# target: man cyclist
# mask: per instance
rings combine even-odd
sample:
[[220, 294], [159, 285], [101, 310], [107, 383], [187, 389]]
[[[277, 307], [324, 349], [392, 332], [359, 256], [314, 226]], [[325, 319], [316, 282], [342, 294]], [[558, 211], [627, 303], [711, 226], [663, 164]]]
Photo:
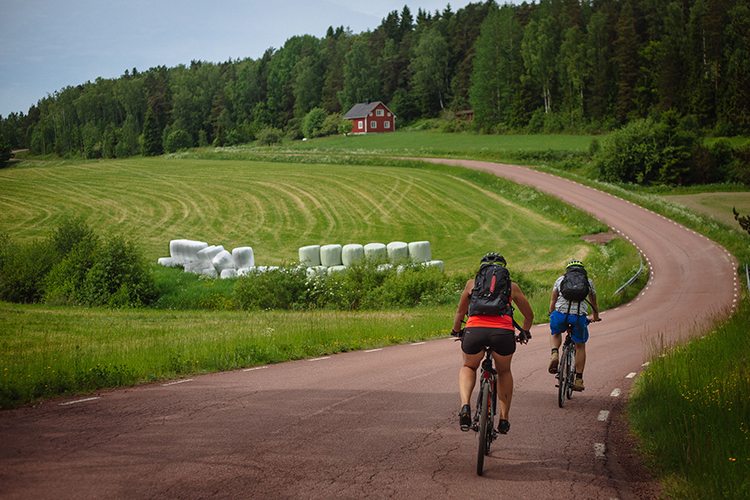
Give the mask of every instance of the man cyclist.
[[559, 276], [554, 284], [549, 309], [551, 337], [550, 336], [551, 358], [549, 365], [549, 373], [557, 374], [559, 363], [559, 351], [562, 341], [562, 333], [566, 331], [569, 324], [573, 325], [571, 335], [576, 347], [575, 369], [576, 373], [573, 390], [582, 392], [585, 388], [583, 382], [583, 374], [586, 358], [585, 346], [589, 336], [587, 325], [588, 306], [587, 300], [573, 301], [566, 299], [561, 291], [562, 282], [572, 267], [580, 267], [572, 270], [582, 272], [588, 283], [588, 291], [587, 298], [593, 309], [593, 321], [600, 321], [595, 289], [593, 281], [586, 275], [583, 263], [577, 260], [573, 260], [566, 265], [566, 275]]
[[[459, 422], [462, 431], [468, 431], [471, 426], [471, 416], [470, 399], [476, 380], [476, 371], [484, 357], [486, 347], [491, 347], [498, 378], [497, 389], [500, 409], [498, 431], [504, 434], [508, 432], [510, 425], [508, 420], [513, 388], [513, 379], [511, 371], [511, 360], [516, 348], [516, 341], [512, 313], [498, 316], [484, 315], [473, 315], [469, 316], [461, 336], [462, 322], [469, 311], [472, 292], [475, 286], [475, 279], [469, 279], [466, 284], [461, 296], [455, 317], [452, 334], [461, 337], [463, 364], [459, 374], [459, 388], [462, 407], [459, 413]], [[527, 333], [533, 323], [533, 311], [528, 301], [516, 283], [510, 282], [510, 301], [516, 305], [524, 317], [523, 330]], [[480, 266], [485, 263], [497, 263], [506, 267], [506, 262], [502, 255], [488, 252], [480, 261]]]

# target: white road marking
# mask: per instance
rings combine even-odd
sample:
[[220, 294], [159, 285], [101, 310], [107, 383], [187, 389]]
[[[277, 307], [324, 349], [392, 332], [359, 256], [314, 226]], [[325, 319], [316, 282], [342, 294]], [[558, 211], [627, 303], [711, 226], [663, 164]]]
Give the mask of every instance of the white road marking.
[[621, 391], [619, 388], [615, 388], [611, 393], [610, 396], [613, 397], [619, 397], [621, 393]]
[[597, 420], [599, 421], [606, 422], [608, 419], [610, 412], [607, 410], [601, 410], [598, 415]]
[[632, 372], [630, 373], [626, 376], [627, 379], [631, 379], [635, 377], [638, 374], [634, 372]]
[[258, 370], [267, 368], [268, 366], [265, 365], [263, 366], [252, 367], [241, 371], [246, 372]]
[[373, 352], [382, 351], [382, 348], [377, 348], [373, 349], [366, 350], [363, 352], [369, 353]]
[[93, 397], [89, 398], [78, 400], [60, 403], [58, 404], [61, 405], [69, 405], [79, 403], [100, 399], [100, 397]]
[[604, 443], [594, 443], [594, 447], [595, 455], [596, 458], [605, 458], [605, 453], [606, 447]]
[[323, 356], [325, 357], [312, 358], [307, 361], [316, 361], [325, 360], [330, 358], [330, 356]]
[[410, 344], [410, 345], [414, 346], [426, 344], [426, 342], [416, 342], [418, 343], [414, 343]]
[[183, 383], [193, 381], [193, 379], [183, 379], [185, 380], [181, 380], [168, 383], [162, 384], [162, 386], [169, 386]]

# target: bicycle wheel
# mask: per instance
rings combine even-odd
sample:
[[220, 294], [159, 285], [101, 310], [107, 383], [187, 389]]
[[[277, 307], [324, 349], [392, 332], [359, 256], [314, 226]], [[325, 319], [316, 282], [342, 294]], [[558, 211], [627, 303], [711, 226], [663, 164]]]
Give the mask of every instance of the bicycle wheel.
[[568, 369], [569, 360], [568, 355], [569, 348], [567, 346], [563, 346], [562, 356], [560, 358], [560, 365], [558, 373], [558, 405], [561, 409], [564, 406], [568, 383], [569, 370]]
[[477, 460], [477, 475], [482, 475], [483, 471], [484, 458], [488, 451], [488, 435], [492, 430], [489, 426], [489, 400], [490, 392], [488, 383], [483, 382], [481, 386], [481, 400], [478, 437], [479, 442]]
[[569, 349], [568, 372], [567, 380], [566, 395], [567, 399], [571, 399], [573, 391], [573, 387], [575, 378], [575, 356], [576, 350], [575, 345], [571, 345]]

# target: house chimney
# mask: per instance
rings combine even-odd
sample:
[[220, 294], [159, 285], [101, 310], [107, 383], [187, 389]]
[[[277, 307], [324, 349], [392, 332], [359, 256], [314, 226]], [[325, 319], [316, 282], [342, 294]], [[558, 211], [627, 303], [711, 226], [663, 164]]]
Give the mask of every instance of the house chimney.
[[371, 103], [370, 99], [366, 99], [365, 101], [366, 102], [364, 103], [369, 105]]

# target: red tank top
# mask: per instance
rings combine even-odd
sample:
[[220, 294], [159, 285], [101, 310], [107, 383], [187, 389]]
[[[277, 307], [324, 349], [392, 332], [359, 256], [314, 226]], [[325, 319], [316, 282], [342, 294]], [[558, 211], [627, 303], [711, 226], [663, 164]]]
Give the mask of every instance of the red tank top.
[[476, 315], [472, 316], [469, 316], [464, 328], [475, 327], [500, 328], [513, 330], [513, 319], [511, 315], [494, 316], [480, 315]]

